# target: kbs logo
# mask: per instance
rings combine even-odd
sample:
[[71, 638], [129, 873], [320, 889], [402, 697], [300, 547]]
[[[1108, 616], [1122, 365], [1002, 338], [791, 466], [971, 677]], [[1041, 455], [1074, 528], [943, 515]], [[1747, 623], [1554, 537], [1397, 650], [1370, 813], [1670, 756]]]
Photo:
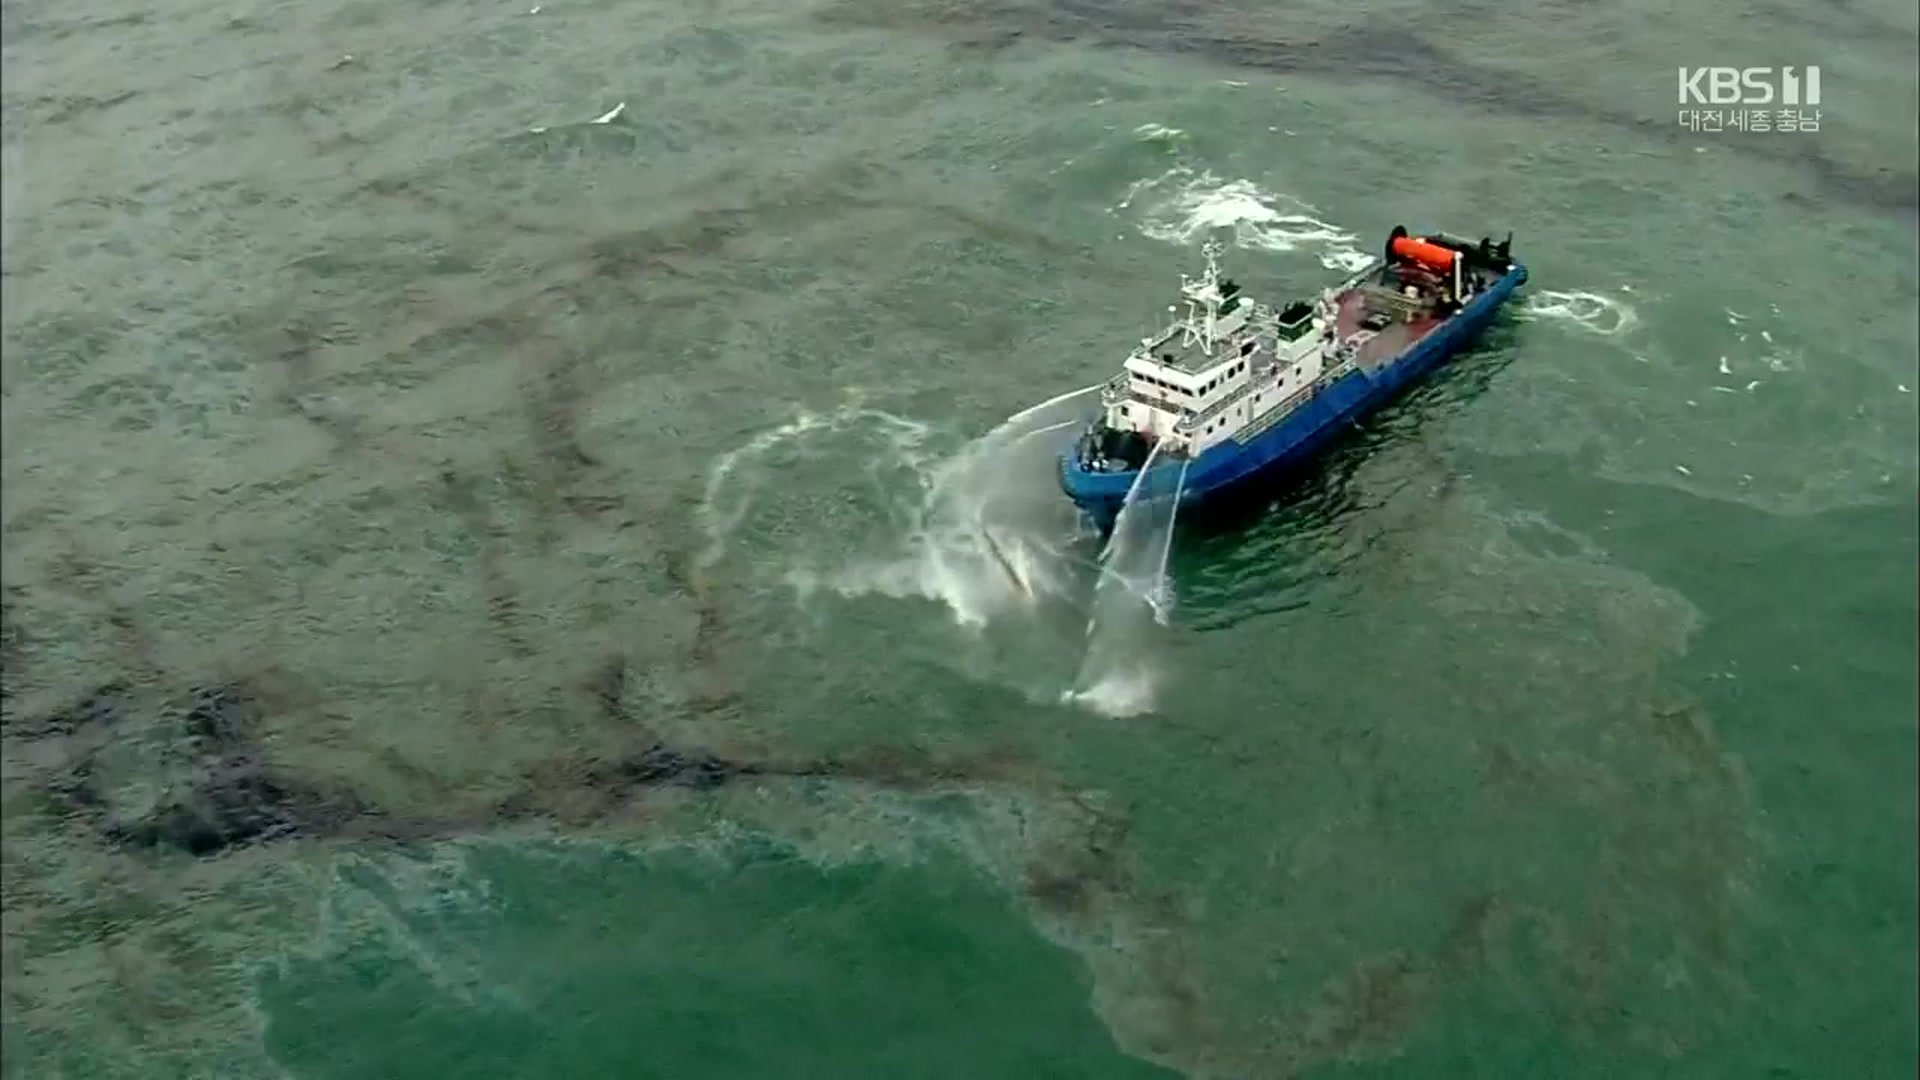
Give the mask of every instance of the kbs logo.
[[1803, 69], [1760, 67], [1740, 68], [1724, 67], [1678, 68], [1679, 103], [1746, 106], [1776, 104], [1791, 106], [1815, 106], [1820, 104], [1820, 69], [1814, 65]]

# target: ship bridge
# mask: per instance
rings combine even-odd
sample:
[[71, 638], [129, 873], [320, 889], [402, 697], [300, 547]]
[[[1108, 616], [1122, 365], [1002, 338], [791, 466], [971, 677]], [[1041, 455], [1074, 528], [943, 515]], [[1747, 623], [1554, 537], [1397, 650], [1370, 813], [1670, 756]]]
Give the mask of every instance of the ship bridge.
[[1181, 293], [1188, 310], [1158, 335], [1143, 339], [1123, 364], [1123, 370], [1107, 385], [1103, 397], [1110, 426], [1160, 436], [1184, 434], [1198, 423], [1202, 436], [1222, 432], [1229, 426], [1224, 414], [1244, 397], [1255, 371], [1276, 363], [1283, 316], [1292, 316], [1299, 325], [1285, 324], [1298, 335], [1311, 333], [1314, 311], [1308, 304], [1303, 323], [1296, 305], [1279, 314], [1243, 295], [1238, 284], [1217, 274], [1220, 245], [1212, 241], [1205, 247], [1206, 273], [1198, 279], [1182, 278]]

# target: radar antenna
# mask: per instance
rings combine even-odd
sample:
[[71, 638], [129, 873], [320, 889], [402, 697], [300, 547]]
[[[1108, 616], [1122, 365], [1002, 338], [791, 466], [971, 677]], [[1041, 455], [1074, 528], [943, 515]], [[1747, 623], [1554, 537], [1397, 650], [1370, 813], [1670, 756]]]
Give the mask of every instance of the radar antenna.
[[1211, 237], [1203, 244], [1202, 251], [1206, 263], [1204, 276], [1196, 282], [1182, 275], [1183, 282], [1182, 291], [1188, 303], [1189, 314], [1182, 324], [1184, 346], [1198, 345], [1203, 355], [1213, 355], [1219, 310], [1223, 298], [1220, 293], [1218, 258], [1225, 247], [1216, 239]]

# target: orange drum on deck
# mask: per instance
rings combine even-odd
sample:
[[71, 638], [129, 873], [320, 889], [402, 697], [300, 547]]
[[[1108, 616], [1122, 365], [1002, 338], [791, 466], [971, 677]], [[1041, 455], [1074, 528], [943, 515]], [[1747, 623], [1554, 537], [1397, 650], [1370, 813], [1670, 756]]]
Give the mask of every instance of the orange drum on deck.
[[1433, 270], [1444, 273], [1451, 272], [1457, 253], [1450, 249], [1417, 238], [1403, 236], [1392, 239], [1391, 250], [1395, 256], [1419, 263]]

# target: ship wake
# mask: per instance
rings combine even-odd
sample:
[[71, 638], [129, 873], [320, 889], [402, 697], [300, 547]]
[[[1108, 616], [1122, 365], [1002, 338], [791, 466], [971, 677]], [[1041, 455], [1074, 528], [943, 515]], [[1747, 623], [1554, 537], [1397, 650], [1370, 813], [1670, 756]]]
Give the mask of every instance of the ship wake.
[[1519, 309], [1518, 317], [1524, 320], [1556, 320], [1576, 326], [1586, 332], [1603, 337], [1618, 337], [1634, 329], [1639, 321], [1637, 310], [1622, 299], [1584, 291], [1564, 291], [1543, 289], [1526, 296]]

